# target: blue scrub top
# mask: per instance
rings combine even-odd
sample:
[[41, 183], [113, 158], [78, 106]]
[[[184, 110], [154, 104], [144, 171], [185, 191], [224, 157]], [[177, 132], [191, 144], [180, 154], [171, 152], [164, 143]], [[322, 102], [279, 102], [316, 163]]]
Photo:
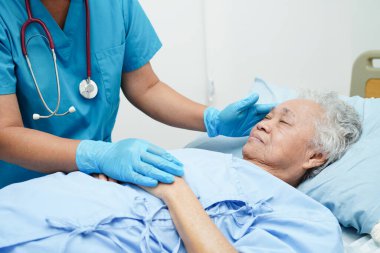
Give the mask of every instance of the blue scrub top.
[[[21, 48], [20, 33], [21, 27], [27, 19], [27, 13], [24, 0], [14, 0], [12, 1], [0, 1], [0, 94], [11, 94], [16, 93], [23, 121], [25, 127], [35, 129], [65, 138], [111, 141], [111, 136], [119, 106], [120, 87], [122, 72], [127, 72], [135, 70], [146, 64], [160, 48], [161, 44], [151, 24], [137, 0], [89, 0], [91, 23], [91, 61], [92, 79], [97, 83], [99, 91], [97, 96], [93, 99], [89, 100], [82, 97], [79, 92], [79, 83], [87, 77], [86, 66], [86, 19], [85, 4], [83, 0], [71, 0], [63, 31], [58, 25], [40, 0], [30, 0], [33, 17], [41, 19], [47, 26], [52, 35], [54, 41], [61, 86], [61, 100], [59, 113], [66, 112], [70, 106], [76, 107], [76, 112], [62, 117], [54, 117], [47, 119], [33, 120], [31, 116], [35, 113], [43, 115], [49, 114], [40, 100]], [[45, 35], [40, 26], [34, 24], [29, 26], [26, 33], [27, 49], [37, 81], [45, 100], [50, 108], [54, 109], [57, 101], [57, 94], [54, 67], [49, 47], [44, 37], [34, 35]], [[0, 161], [0, 188], [8, 184], [29, 179], [40, 174]]]

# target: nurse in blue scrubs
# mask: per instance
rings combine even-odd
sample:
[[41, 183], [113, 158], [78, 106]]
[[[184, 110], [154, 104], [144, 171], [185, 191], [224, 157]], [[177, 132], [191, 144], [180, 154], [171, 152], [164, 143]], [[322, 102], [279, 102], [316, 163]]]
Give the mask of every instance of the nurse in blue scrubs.
[[[173, 175], [181, 176], [183, 171], [181, 162], [161, 148], [141, 139], [125, 139], [112, 144], [111, 136], [118, 110], [120, 88], [131, 103], [151, 117], [171, 126], [207, 132], [210, 137], [221, 135], [237, 137], [248, 135], [252, 126], [264, 117], [271, 109], [272, 105], [256, 105], [258, 98], [256, 94], [228, 106], [222, 111], [193, 102], [182, 96], [161, 81], [155, 74], [149, 62], [161, 45], [156, 33], [137, 0], [13, 0], [0, 2], [0, 188], [12, 183], [24, 181], [47, 173], [81, 171], [88, 174], [98, 173], [123, 182], [130, 182], [145, 186], [155, 186], [158, 182], [171, 183], [174, 179]], [[33, 23], [26, 27], [25, 34], [21, 36], [21, 28], [26, 21], [34, 18], [42, 21], [50, 33], [56, 56], [57, 71], [55, 67], [48, 41], [49, 37], [41, 24]], [[25, 51], [31, 65], [26, 62]]]

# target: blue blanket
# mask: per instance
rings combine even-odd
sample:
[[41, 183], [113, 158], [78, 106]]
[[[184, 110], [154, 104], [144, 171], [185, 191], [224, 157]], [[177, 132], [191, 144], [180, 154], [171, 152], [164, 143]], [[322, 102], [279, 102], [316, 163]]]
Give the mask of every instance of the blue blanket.
[[[162, 201], [154, 197], [138, 187], [129, 184], [121, 185], [96, 179], [78, 172], [67, 174], [57, 173], [21, 183], [11, 185], [0, 190], [0, 252], [76, 252], [187, 252], [176, 231], [167, 208]], [[273, 252], [326, 253], [343, 253], [340, 228], [335, 218], [326, 208], [277, 178], [248, 162], [230, 155], [203, 150], [191, 149], [183, 149], [170, 152], [185, 164], [185, 178], [212, 220], [239, 252], [269, 253]]]

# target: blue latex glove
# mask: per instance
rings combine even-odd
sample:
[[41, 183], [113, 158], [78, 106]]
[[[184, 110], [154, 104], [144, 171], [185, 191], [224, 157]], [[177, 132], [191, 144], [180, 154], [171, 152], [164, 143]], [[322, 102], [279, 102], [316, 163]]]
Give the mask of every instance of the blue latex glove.
[[214, 137], [218, 135], [222, 135], [230, 137], [237, 137], [248, 136], [253, 126], [263, 119], [271, 110], [275, 105], [273, 104], [256, 104], [260, 96], [256, 93], [254, 93], [248, 97], [244, 99], [234, 103], [227, 106], [224, 110], [220, 111], [212, 107], [207, 108], [204, 113], [204, 123], [209, 137]]
[[115, 143], [111, 143], [100, 141], [85, 140], [81, 141], [76, 151], [76, 162], [79, 170], [87, 174], [95, 173], [104, 174], [114, 179], [124, 182], [128, 182], [143, 186], [152, 187], [156, 186], [158, 182], [169, 183], [174, 182], [174, 175], [179, 176], [183, 176], [183, 164], [163, 149], [140, 139], [126, 139]]

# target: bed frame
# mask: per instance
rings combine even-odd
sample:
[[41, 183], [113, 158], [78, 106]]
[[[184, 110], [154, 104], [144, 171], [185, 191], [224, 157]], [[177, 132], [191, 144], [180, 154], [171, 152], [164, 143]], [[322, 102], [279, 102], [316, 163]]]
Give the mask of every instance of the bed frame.
[[353, 66], [351, 83], [350, 96], [354, 96], [356, 95], [367, 98], [380, 98], [380, 66], [375, 66], [374, 61], [380, 61], [380, 50], [374, 50], [365, 52], [358, 57], [355, 62]]

